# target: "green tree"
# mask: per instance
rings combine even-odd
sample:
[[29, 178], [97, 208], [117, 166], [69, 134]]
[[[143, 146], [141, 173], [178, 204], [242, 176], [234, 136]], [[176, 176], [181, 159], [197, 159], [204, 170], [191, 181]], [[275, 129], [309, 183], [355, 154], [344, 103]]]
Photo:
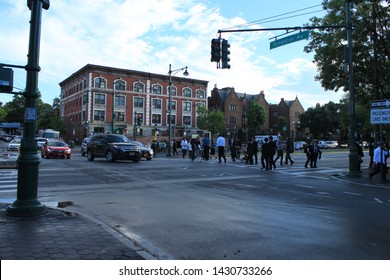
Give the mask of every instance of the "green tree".
[[282, 135], [286, 132], [284, 131], [286, 130], [282, 129], [286, 127], [287, 129], [287, 123], [288, 123], [286, 118], [282, 116], [279, 116], [278, 119], [277, 124], [278, 122], [278, 127], [279, 131], [283, 132], [281, 133]]
[[246, 113], [248, 129], [249, 136], [252, 137], [259, 133], [260, 131], [260, 126], [264, 124], [265, 120], [265, 111], [263, 107], [259, 104], [253, 101], [247, 106]]
[[331, 129], [331, 124], [330, 113], [326, 111], [325, 106], [321, 106], [318, 102], [315, 107], [312, 107], [306, 110], [306, 112], [300, 116], [301, 128], [305, 129], [309, 129], [310, 132], [314, 138], [325, 138], [328, 136]]
[[206, 130], [208, 129], [207, 125], [208, 121], [207, 122], [208, 111], [206, 106], [202, 105], [202, 106], [197, 107], [197, 126], [201, 129]]
[[[37, 130], [41, 129], [50, 128], [60, 131], [61, 133], [65, 133], [65, 127], [62, 121], [56, 112], [58, 112], [50, 104], [44, 103], [39, 97], [36, 102], [37, 116]], [[14, 95], [12, 101], [6, 103], [3, 107], [6, 114], [3, 121], [12, 122], [17, 122], [21, 123], [24, 121], [25, 103], [25, 98], [21, 95]], [[52, 105], [56, 104], [56, 100], [55, 98]]]
[[6, 112], [3, 107], [2, 103], [0, 103], [0, 122], [3, 122], [4, 121], [7, 114], [6, 113]]
[[[388, 82], [390, 78], [390, 4], [390, 0], [379, 0], [377, 1], [352, 1], [351, 18], [353, 29], [352, 40], [353, 38], [353, 56], [355, 80], [355, 94], [356, 102], [362, 104], [367, 104], [367, 101], [377, 98], [375, 91], [375, 74], [374, 68], [376, 64], [379, 74], [378, 87], [378, 91], [383, 98], [390, 98], [390, 85]], [[315, 52], [314, 61], [317, 65], [318, 69], [318, 74], [315, 79], [320, 81], [323, 88], [327, 90], [333, 90], [337, 91], [341, 89], [347, 92], [349, 89], [348, 79], [342, 67], [345, 61], [344, 54], [344, 46], [347, 40], [345, 28], [328, 28], [326, 29], [315, 29], [311, 31], [311, 40], [304, 50], [307, 52]], [[311, 26], [345, 26], [346, 22], [345, 5], [345, 0], [324, 0], [322, 5], [327, 14], [322, 18], [315, 17], [311, 19]], [[377, 55], [377, 64], [375, 63], [373, 38], [377, 38], [375, 48]]]
[[210, 130], [212, 135], [214, 135], [218, 133], [222, 133], [225, 129], [225, 118], [223, 112], [222, 112], [218, 110], [213, 110], [207, 113], [207, 126], [209, 130]]
[[19, 95], [14, 95], [12, 101], [8, 102], [4, 105], [4, 109], [6, 113], [5, 121], [10, 122], [15, 122], [22, 123], [24, 119], [25, 105], [25, 99], [23, 96]]

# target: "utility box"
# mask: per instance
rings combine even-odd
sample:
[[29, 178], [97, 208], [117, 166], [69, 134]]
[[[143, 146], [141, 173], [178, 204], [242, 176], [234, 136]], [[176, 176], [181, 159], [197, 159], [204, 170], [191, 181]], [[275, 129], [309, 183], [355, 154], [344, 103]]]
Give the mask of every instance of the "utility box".
[[6, 68], [0, 67], [0, 92], [4, 92], [11, 93], [13, 90], [13, 70], [10, 68]]

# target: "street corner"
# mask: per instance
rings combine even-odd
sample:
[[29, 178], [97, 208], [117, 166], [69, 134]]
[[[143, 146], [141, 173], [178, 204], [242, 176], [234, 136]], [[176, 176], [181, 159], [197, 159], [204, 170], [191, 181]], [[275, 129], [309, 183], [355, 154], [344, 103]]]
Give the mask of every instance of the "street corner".
[[[380, 174], [375, 175], [377, 176], [370, 177], [370, 172], [372, 171], [368, 168], [362, 168], [362, 169], [358, 176], [351, 176], [348, 171], [341, 172], [333, 175], [331, 176], [333, 179], [341, 181], [350, 183], [356, 185], [369, 187], [386, 189], [390, 189], [390, 183], [387, 178], [387, 180], [386, 181], [382, 180]], [[389, 176], [388, 174], [387, 177]]]

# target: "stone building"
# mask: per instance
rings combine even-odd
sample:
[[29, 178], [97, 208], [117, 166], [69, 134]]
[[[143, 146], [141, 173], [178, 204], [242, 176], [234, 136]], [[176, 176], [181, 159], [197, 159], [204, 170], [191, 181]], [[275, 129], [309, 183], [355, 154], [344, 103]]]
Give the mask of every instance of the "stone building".
[[[244, 93], [237, 93], [234, 88], [230, 87], [219, 89], [215, 86], [211, 93], [211, 95], [208, 99], [208, 103], [209, 109], [218, 109], [224, 113], [225, 117], [226, 136], [231, 137], [239, 136], [242, 139], [246, 140], [248, 131], [246, 116], [245, 112], [247, 107], [252, 101], [257, 103], [263, 107], [266, 115], [265, 122], [260, 128], [260, 134], [280, 134], [286, 137], [298, 138], [302, 136], [300, 134], [299, 115], [305, 112], [297, 96], [293, 101], [287, 101], [282, 98], [279, 104], [270, 104], [266, 101], [264, 92], [262, 91], [258, 94], [252, 95]], [[286, 124], [284, 127], [279, 127], [279, 118], [281, 117], [285, 118]]]

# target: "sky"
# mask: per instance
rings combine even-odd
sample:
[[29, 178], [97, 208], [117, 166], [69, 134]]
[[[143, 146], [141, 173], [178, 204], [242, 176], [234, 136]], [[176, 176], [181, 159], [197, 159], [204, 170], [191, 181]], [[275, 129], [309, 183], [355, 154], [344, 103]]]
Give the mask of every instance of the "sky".
[[[117, 0], [51, 0], [49, 10], [43, 10], [41, 30], [39, 88], [44, 102], [52, 104], [53, 99], [60, 96], [59, 83], [87, 64], [94, 64], [161, 74], [168, 74], [170, 63], [173, 70], [188, 66], [189, 78], [208, 80], [208, 97], [215, 84], [218, 88], [234, 87], [236, 92], [251, 94], [257, 94], [264, 91], [267, 102], [276, 105], [281, 99], [292, 100], [297, 96], [305, 109], [313, 107], [318, 103], [322, 105], [330, 101], [339, 102], [344, 92], [324, 91], [319, 82], [314, 79], [317, 72], [313, 59], [313, 53], [307, 54], [302, 50], [309, 41], [305, 40], [296, 42], [270, 50], [271, 37], [282, 35], [285, 31], [222, 33], [222, 37], [230, 42], [230, 69], [216, 69], [216, 63], [210, 61], [210, 40], [219, 36], [218, 31], [272, 17], [272, 21], [249, 26], [244, 28], [278, 28], [302, 26], [308, 23], [312, 16], [323, 17], [321, 0], [281, 0], [277, 1], [255, 0]], [[0, 0], [0, 63], [26, 66], [31, 12], [26, 5], [27, 1]], [[14, 68], [14, 90], [24, 90], [26, 83], [26, 70]], [[1, 93], [0, 103], [12, 100], [12, 95]]]

